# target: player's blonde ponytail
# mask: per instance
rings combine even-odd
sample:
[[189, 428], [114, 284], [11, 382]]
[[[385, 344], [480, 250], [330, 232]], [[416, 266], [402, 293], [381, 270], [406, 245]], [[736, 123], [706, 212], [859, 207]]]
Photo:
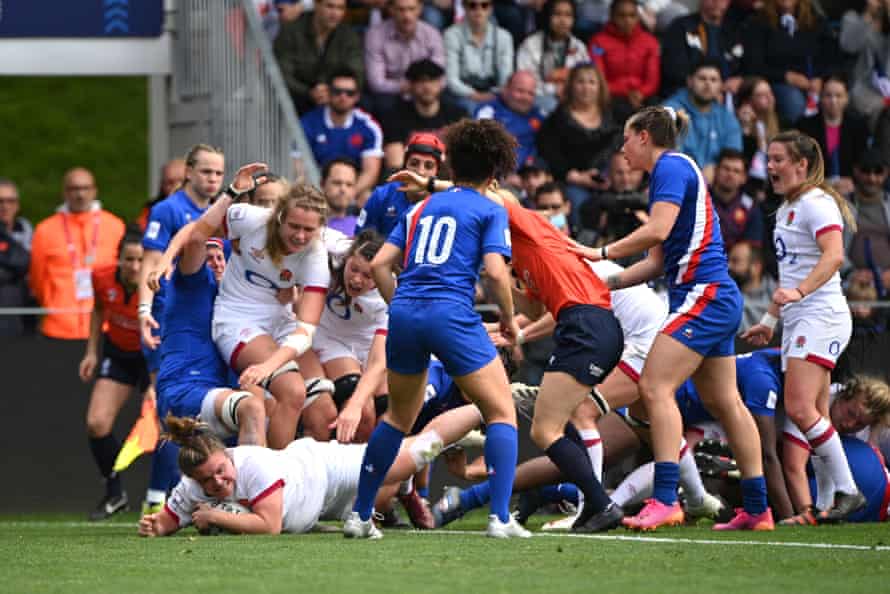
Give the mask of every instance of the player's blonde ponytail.
[[209, 425], [201, 422], [194, 418], [186, 417], [177, 417], [168, 413], [165, 423], [167, 430], [161, 437], [180, 446], [178, 461], [179, 468], [185, 475], [191, 476], [196, 468], [204, 464], [212, 453], [225, 449], [224, 445], [218, 437], [211, 432]]

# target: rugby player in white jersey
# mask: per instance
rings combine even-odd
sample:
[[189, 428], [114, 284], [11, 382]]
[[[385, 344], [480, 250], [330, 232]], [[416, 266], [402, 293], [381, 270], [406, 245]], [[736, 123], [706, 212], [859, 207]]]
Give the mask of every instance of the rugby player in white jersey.
[[844, 223], [856, 229], [847, 201], [825, 182], [823, 157], [817, 141], [796, 131], [779, 133], [768, 145], [767, 168], [772, 189], [784, 198], [776, 214], [774, 240], [779, 270], [779, 287], [773, 295], [773, 302], [761, 321], [742, 335], [758, 347], [769, 342], [779, 315], [783, 318], [782, 347], [782, 362], [785, 373], [784, 400], [786, 414], [805, 436], [814, 454], [825, 462], [815, 468], [816, 474], [828, 473], [836, 489], [834, 505], [821, 512], [820, 520], [828, 522], [840, 521], [867, 504], [856, 486], [840, 440], [823, 405], [820, 411], [819, 402], [827, 403], [831, 370], [848, 344], [852, 331], [852, 319], [840, 282], [839, 270], [844, 260], [843, 234]]
[[[326, 201], [320, 192], [309, 186], [295, 184], [273, 210], [250, 205], [232, 203], [253, 187], [248, 176], [265, 170], [264, 164], [254, 164], [239, 171], [244, 173], [195, 224], [205, 232], [222, 227], [226, 238], [232, 240], [233, 252], [225, 272], [215, 304], [212, 331], [213, 339], [224, 360], [240, 375], [239, 381], [242, 388], [260, 385], [270, 391], [277, 402], [269, 422], [268, 443], [271, 448], [282, 449], [293, 439], [305, 397], [305, 386], [294, 359], [309, 349], [321, 315], [330, 278], [325, 247], [320, 238], [327, 211]], [[300, 288], [297, 303], [280, 303], [279, 298], [282, 290]]]
[[[282, 450], [276, 451], [254, 446], [227, 447], [199, 421], [187, 418], [168, 417], [166, 421], [170, 439], [181, 446], [179, 465], [184, 475], [161, 512], [144, 516], [139, 523], [139, 534], [145, 536], [166, 536], [192, 523], [202, 530], [213, 524], [229, 532], [249, 534], [303, 533], [312, 529], [319, 520], [340, 519], [350, 510], [357, 491], [358, 481], [366, 445], [317, 442], [309, 437], [294, 441]], [[480, 417], [475, 407], [462, 407], [446, 413], [431, 422], [420, 435], [406, 439], [385, 479], [387, 484], [397, 483], [424, 467], [444, 446], [454, 442], [479, 423]], [[236, 502], [246, 507], [245, 513], [234, 513], [212, 506], [218, 502]]]

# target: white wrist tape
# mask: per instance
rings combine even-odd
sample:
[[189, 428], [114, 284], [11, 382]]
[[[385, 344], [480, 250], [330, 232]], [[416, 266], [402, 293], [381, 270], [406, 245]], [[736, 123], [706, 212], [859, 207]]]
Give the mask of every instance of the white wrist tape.
[[296, 355], [300, 356], [310, 348], [312, 343], [312, 340], [317, 326], [299, 321], [297, 331], [289, 335], [281, 342], [280, 346], [291, 348], [296, 351]]
[[768, 312], [765, 312], [759, 323], [773, 330], [774, 330], [776, 325], [778, 321], [778, 318], [772, 315]]
[[151, 314], [152, 304], [150, 303], [139, 303], [137, 310], [138, 316], [140, 319], [148, 316]]
[[524, 344], [526, 340], [525, 334], [523, 329], [520, 329], [516, 337], [516, 345], [520, 346]]

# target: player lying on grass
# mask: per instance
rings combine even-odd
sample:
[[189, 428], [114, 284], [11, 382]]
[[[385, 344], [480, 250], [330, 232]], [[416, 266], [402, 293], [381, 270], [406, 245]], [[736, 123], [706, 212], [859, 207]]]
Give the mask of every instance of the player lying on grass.
[[[824, 458], [813, 451], [805, 437], [791, 420], [785, 417], [783, 452], [784, 472], [792, 502], [799, 513], [781, 523], [788, 525], [813, 525], [824, 522], [823, 515], [819, 513], [832, 507], [835, 487], [828, 472], [820, 471], [825, 462]], [[882, 380], [856, 375], [841, 388], [832, 392], [828, 403], [822, 402], [818, 404], [821, 410], [827, 407], [828, 411], [827, 418], [843, 437], [855, 437], [872, 442], [882, 429], [890, 426], [890, 387]], [[850, 446], [848, 440], [844, 439], [844, 449], [849, 461], [854, 480], [867, 501], [866, 506], [848, 516], [846, 521], [862, 521], [877, 520], [873, 498], [880, 489], [875, 487], [875, 481], [883, 485], [881, 475], [865, 476], [864, 469], [875, 467], [870, 460], [872, 456], [882, 457], [877, 451], [867, 451], [855, 445]], [[808, 480], [806, 468], [808, 460], [812, 463], [816, 481]], [[813, 494], [818, 491], [818, 499], [813, 506]], [[854, 449], [856, 458], [849, 457]], [[882, 509], [886, 517], [886, 503]]]
[[[254, 534], [303, 533], [309, 531], [321, 520], [341, 520], [350, 511], [357, 492], [359, 475], [367, 445], [318, 442], [310, 438], [297, 439], [282, 450], [272, 450], [256, 446], [239, 446], [229, 449], [202, 423], [194, 419], [167, 416], [166, 422], [168, 429], [167, 437], [180, 446], [179, 466], [184, 476], [174, 490], [161, 512], [144, 516], [139, 522], [139, 534], [145, 536], [166, 536], [192, 523], [202, 530], [212, 525], [233, 533]], [[459, 439], [480, 422], [479, 411], [473, 407], [462, 407], [435, 418], [421, 435], [405, 439], [384, 482], [393, 486], [412, 475], [434, 458], [444, 446]], [[214, 508], [211, 503], [234, 502], [248, 507], [249, 513], [233, 513]]]

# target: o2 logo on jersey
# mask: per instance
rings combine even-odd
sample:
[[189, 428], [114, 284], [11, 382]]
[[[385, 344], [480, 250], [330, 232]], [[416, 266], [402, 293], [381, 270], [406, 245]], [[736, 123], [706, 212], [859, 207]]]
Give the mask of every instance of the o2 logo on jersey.
[[777, 261], [782, 262], [787, 257], [789, 257], [789, 264], [796, 264], [797, 258], [797, 254], [792, 252], [790, 254], [787, 249], [784, 241], [781, 237], [777, 236], [774, 242]]
[[829, 344], [829, 346], [828, 350], [831, 355], [836, 356], [839, 354], [840, 350], [840, 345], [839, 341], [835, 340]]
[[348, 321], [351, 317], [351, 309], [346, 306], [346, 301], [343, 295], [333, 293], [328, 295], [326, 301], [326, 306], [330, 312], [345, 321]]
[[452, 216], [444, 216], [438, 219], [431, 215], [421, 218], [418, 222], [420, 229], [420, 234], [415, 252], [414, 263], [420, 265], [424, 264], [439, 265], [443, 264], [449, 259], [453, 246], [458, 222]]
[[245, 279], [251, 284], [266, 289], [278, 290], [279, 288], [274, 282], [261, 274], [247, 269], [245, 272]]

